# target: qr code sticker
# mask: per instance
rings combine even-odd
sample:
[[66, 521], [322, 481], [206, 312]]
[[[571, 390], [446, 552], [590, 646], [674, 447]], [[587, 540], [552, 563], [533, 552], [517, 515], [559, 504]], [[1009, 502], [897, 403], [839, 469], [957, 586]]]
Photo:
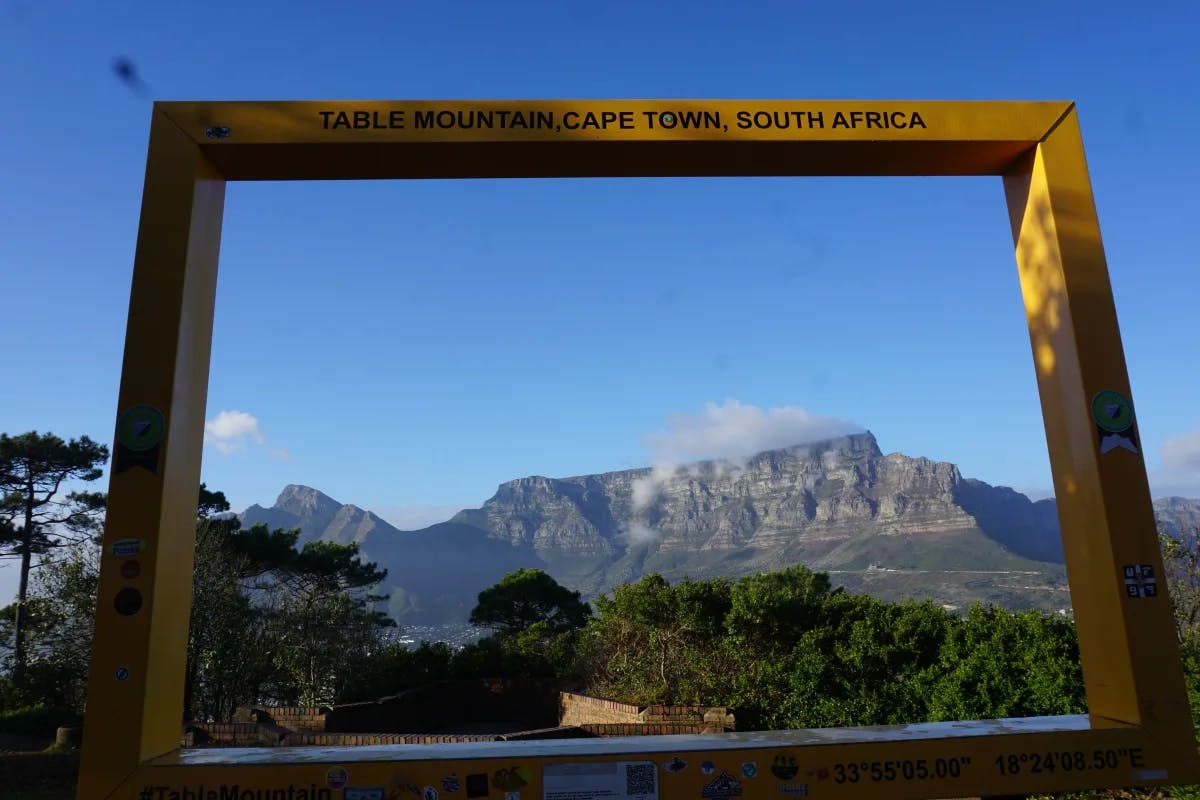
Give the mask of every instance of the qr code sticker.
[[625, 768], [626, 786], [626, 792], [627, 796], [656, 795], [656, 766], [652, 763], [646, 764], [627, 764]]

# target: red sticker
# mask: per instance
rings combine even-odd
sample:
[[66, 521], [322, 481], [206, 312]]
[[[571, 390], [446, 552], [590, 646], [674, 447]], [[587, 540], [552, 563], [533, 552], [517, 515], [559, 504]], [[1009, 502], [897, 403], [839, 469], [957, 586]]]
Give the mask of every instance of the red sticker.
[[127, 579], [136, 579], [140, 574], [141, 569], [139, 562], [135, 560], [126, 560], [121, 567], [121, 575]]

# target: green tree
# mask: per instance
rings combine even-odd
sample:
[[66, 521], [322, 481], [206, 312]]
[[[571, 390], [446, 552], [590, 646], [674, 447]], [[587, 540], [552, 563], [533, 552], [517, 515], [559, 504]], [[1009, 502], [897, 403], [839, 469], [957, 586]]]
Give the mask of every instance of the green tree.
[[634, 583], [615, 588], [611, 598], [602, 595], [596, 602], [598, 617], [586, 632], [588, 686], [598, 694], [635, 703], [722, 703], [729, 696], [732, 664], [720, 642], [731, 605], [731, 584], [723, 578], [705, 581], [684, 580], [673, 586], [659, 574], [651, 574]]
[[945, 670], [932, 689], [930, 717], [938, 720], [977, 719], [1082, 713], [1086, 708], [1075, 628], [1069, 619], [1036, 611], [1014, 612], [975, 604], [948, 637], [941, 658]]
[[1165, 575], [1172, 603], [1177, 636], [1181, 645], [1197, 642], [1200, 638], [1200, 529], [1184, 530], [1178, 539], [1160, 533], [1159, 538], [1164, 564]]
[[1182, 531], [1177, 539], [1160, 532], [1159, 538], [1163, 557], [1165, 577], [1172, 604], [1175, 625], [1196, 735], [1200, 740], [1200, 527]]
[[[37, 570], [32, 578], [26, 606], [26, 628], [29, 657], [22, 680], [16, 687], [15, 697], [9, 698], [10, 704], [68, 709], [76, 713], [83, 711], [92, 638], [92, 629], [99, 578], [99, 547], [91, 541], [84, 541], [60, 551], [52, 567]], [[15, 620], [16, 605], [3, 609], [7, 621]]]
[[565, 588], [542, 570], [522, 568], [508, 574], [496, 584], [480, 593], [477, 604], [470, 614], [470, 624], [490, 629], [502, 636], [512, 636], [537, 623], [545, 623], [553, 634], [582, 628], [591, 614], [591, 608], [581, 600], [580, 593]]
[[[263, 686], [275, 683], [277, 670], [272, 659], [276, 649], [268, 608], [253, 603], [253, 595], [260, 582], [270, 586], [272, 573], [295, 560], [298, 531], [269, 530], [262, 524], [243, 531], [237, 518], [201, 516], [197, 521], [193, 590], [185, 680], [185, 712], [190, 719], [225, 721], [239, 705], [256, 700]], [[199, 514], [221, 509], [222, 504], [202, 487]]]
[[229, 511], [230, 505], [222, 491], [209, 491], [205, 483], [201, 483], [199, 488], [197, 518], [206, 518]]
[[427, 685], [444, 679], [452, 674], [455, 653], [449, 645], [443, 642], [431, 643], [423, 640], [418, 647], [410, 649], [399, 643], [390, 643], [380, 648], [365, 661], [348, 670], [346, 682], [339, 689], [336, 701], [343, 703], [366, 701]]
[[102, 475], [101, 467], [108, 459], [108, 449], [85, 436], [67, 442], [53, 434], [32, 431], [16, 436], [0, 433], [0, 551], [20, 561], [19, 582], [13, 630], [13, 678], [20, 682], [28, 659], [26, 643], [29, 579], [34, 556], [42, 556], [54, 549], [80, 541], [97, 530], [97, 513], [104, 508], [105, 496], [101, 493], [65, 490], [74, 482], [92, 482]]
[[803, 566], [794, 566], [787, 569], [744, 577], [732, 586], [729, 610], [724, 619], [725, 637], [715, 645], [724, 649], [727, 660], [736, 665], [730, 672], [729, 687], [722, 701], [738, 708], [742, 722], [757, 727], [777, 727], [783, 722], [781, 712], [787, 705], [792, 689], [789, 683], [789, 669], [798, 641], [820, 623], [830, 589], [828, 574], [813, 572]]
[[284, 679], [277, 691], [283, 697], [307, 705], [329, 704], [341, 693], [348, 680], [349, 666], [364, 662], [383, 647], [381, 632], [395, 624], [386, 614], [373, 610], [373, 604], [385, 598], [369, 593], [388, 574], [374, 563], [361, 561], [358, 545], [318, 541], [307, 543], [291, 562], [275, 572], [270, 595], [272, 624], [279, 644], [275, 659]]
[[729, 612], [726, 618], [726, 628], [739, 648], [760, 656], [769, 656], [789, 647], [800, 635], [819, 623], [825, 600], [831, 591], [829, 576], [824, 573], [815, 573], [800, 564], [786, 569], [744, 577], [732, 586]]

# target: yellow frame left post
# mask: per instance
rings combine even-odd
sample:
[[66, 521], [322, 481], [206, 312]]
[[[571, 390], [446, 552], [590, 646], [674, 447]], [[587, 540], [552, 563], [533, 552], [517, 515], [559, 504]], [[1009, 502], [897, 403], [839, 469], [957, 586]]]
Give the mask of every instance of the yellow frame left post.
[[[145, 760], [179, 748], [193, 570], [195, 525], [225, 182], [191, 138], [157, 108], [153, 115], [119, 396], [118, 421], [103, 558], [137, 565], [128, 569], [102, 568], [88, 694], [90, 713], [86, 714], [78, 796], [106, 797]], [[144, 442], [132, 441], [140, 432], [148, 437]]]

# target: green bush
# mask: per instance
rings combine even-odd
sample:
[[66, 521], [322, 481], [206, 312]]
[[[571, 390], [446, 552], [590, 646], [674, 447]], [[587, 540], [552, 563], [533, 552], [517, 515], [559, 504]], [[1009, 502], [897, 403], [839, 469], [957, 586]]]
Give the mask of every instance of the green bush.
[[39, 706], [29, 706], [0, 712], [0, 733], [54, 737], [57, 727], [80, 724], [82, 718], [70, 709]]

